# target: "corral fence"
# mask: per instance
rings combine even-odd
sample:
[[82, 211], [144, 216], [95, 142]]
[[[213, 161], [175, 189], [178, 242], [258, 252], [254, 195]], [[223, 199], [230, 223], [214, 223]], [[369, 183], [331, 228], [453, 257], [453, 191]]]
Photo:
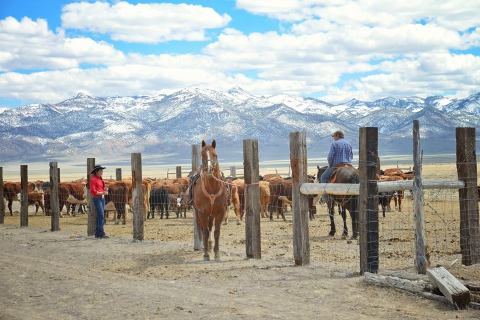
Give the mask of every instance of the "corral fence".
[[[379, 182], [377, 177], [378, 145], [378, 129], [373, 127], [360, 128], [359, 184], [350, 184], [309, 182], [307, 156], [306, 132], [294, 132], [290, 134], [290, 161], [289, 172], [275, 174], [291, 176], [291, 198], [293, 229], [293, 257], [296, 265], [306, 265], [310, 263], [310, 243], [312, 239], [309, 226], [312, 195], [324, 194], [350, 196], [357, 200], [359, 241], [357, 249], [360, 272], [377, 272], [382, 262], [379, 257], [393, 253], [388, 243], [395, 242], [394, 232], [401, 231], [408, 234], [415, 244], [412, 263], [419, 273], [425, 273], [431, 253], [450, 240], [459, 247], [463, 265], [469, 265], [480, 262], [480, 239], [477, 182], [477, 164], [475, 148], [475, 128], [456, 128], [457, 157], [456, 162], [458, 179], [422, 179], [422, 155], [418, 121], [414, 121], [413, 132], [413, 150], [414, 180]], [[245, 220], [245, 251], [248, 258], [261, 258], [260, 200], [258, 140], [243, 140], [243, 167], [232, 166], [224, 172], [225, 176], [243, 179], [245, 184], [244, 198]], [[145, 203], [145, 188], [142, 183], [143, 179], [141, 153], [131, 153], [131, 199], [133, 219], [133, 239], [144, 240], [144, 218], [149, 208], [149, 203]], [[408, 222], [402, 221], [401, 225], [390, 227], [379, 219], [379, 204], [384, 194], [411, 191], [413, 201], [411, 210], [412, 224], [405, 228]], [[50, 196], [48, 200], [51, 212], [51, 231], [60, 230], [60, 216], [59, 199], [66, 196], [59, 191], [60, 171], [57, 162], [50, 162], [49, 167]], [[21, 165], [20, 226], [28, 227], [28, 166]], [[95, 165], [95, 158], [87, 158], [86, 201], [89, 205], [87, 231], [88, 237], [95, 234], [96, 213], [90, 195], [90, 173]], [[173, 173], [177, 180], [197, 171], [201, 165], [200, 145], [192, 145], [192, 161], [191, 170], [182, 170], [182, 166], [177, 166], [174, 173], [167, 172], [167, 180]], [[430, 221], [432, 215], [439, 217], [437, 199], [448, 197], [451, 215], [448, 221], [443, 217]], [[199, 251], [202, 247], [201, 231], [196, 221], [196, 213], [193, 208], [193, 249]], [[0, 199], [4, 197], [3, 167], [0, 167]], [[0, 201], [0, 223], [4, 222], [5, 209], [4, 202]], [[126, 212], [122, 215], [115, 214], [115, 221], [126, 224]], [[121, 168], [117, 168], [115, 181], [124, 181]], [[442, 221], [439, 225], [440, 231], [430, 224]], [[456, 222], [460, 228], [447, 229]], [[277, 203], [269, 205], [281, 206], [283, 211], [283, 205]], [[385, 240], [387, 233], [390, 238]]]

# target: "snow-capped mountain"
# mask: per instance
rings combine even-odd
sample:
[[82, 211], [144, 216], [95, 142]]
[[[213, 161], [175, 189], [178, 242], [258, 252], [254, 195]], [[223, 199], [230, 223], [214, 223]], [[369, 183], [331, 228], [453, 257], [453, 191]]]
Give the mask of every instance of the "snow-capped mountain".
[[455, 127], [460, 126], [478, 127], [480, 123], [480, 92], [464, 99], [454, 99], [438, 96], [425, 98], [415, 97], [396, 98], [388, 97], [371, 102], [354, 99], [340, 104], [331, 104], [318, 99], [284, 95], [266, 96], [255, 96], [238, 87], [224, 92], [205, 89], [184, 89], [168, 95], [121, 97], [94, 97], [81, 93], [72, 98], [56, 104], [33, 104], [17, 108], [0, 108], [0, 160], [25, 160], [32, 161], [63, 156], [82, 157], [98, 154], [116, 156], [138, 151], [148, 154], [167, 155], [184, 159], [189, 157], [190, 145], [205, 139], [216, 138], [223, 158], [242, 161], [242, 140], [248, 138], [259, 138], [261, 158], [288, 158], [288, 136], [291, 131], [306, 130], [309, 143], [309, 156], [318, 156], [327, 152], [331, 131], [343, 129], [355, 147], [358, 143], [358, 128], [362, 126], [377, 126], [380, 133], [380, 153], [411, 153], [411, 128], [413, 119], [420, 119], [424, 149], [434, 152], [450, 152], [454, 150]]

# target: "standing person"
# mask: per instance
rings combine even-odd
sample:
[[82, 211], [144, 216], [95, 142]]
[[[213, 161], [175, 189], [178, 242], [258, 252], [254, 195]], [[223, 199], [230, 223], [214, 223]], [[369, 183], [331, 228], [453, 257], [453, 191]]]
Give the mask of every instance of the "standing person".
[[322, 175], [320, 179], [322, 183], [328, 183], [332, 174], [337, 166], [344, 164], [352, 164], [353, 154], [351, 145], [348, 141], [344, 139], [344, 133], [341, 131], [335, 131], [332, 135], [334, 141], [332, 142], [328, 156], [328, 167]]
[[105, 183], [102, 178], [104, 167], [97, 165], [91, 172], [90, 187], [90, 191], [95, 208], [96, 212], [96, 227], [95, 238], [109, 238], [104, 231], [104, 215], [105, 201], [104, 196], [108, 194], [108, 192], [105, 186]]

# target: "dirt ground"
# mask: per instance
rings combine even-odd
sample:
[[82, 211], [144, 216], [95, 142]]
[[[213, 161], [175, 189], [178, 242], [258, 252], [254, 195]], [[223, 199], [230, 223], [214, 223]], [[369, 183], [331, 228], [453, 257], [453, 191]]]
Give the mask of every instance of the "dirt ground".
[[[355, 274], [358, 269], [358, 245], [356, 241], [342, 240], [338, 237], [331, 239], [324, 235], [328, 232], [326, 217], [318, 217], [311, 225], [312, 265], [305, 267], [292, 266], [291, 216], [287, 215], [288, 221], [262, 221], [262, 260], [245, 260], [244, 225], [237, 225], [232, 221], [222, 228], [221, 245], [222, 261], [203, 262], [202, 253], [192, 250], [192, 221], [189, 214], [186, 219], [150, 220], [145, 223], [145, 242], [131, 241], [132, 228], [130, 219], [126, 226], [114, 225], [110, 220], [105, 227], [111, 239], [97, 240], [86, 236], [86, 215], [61, 218], [61, 232], [48, 232], [50, 217], [29, 215], [29, 228], [18, 228], [19, 215], [11, 217], [6, 216], [6, 226], [0, 226], [0, 290], [3, 294], [0, 319], [186, 319], [211, 319], [215, 318], [254, 319], [260, 318], [285, 319], [325, 319], [337, 318], [346, 319], [432, 319], [479, 319], [479, 311], [453, 311], [445, 305], [393, 290], [368, 286]], [[465, 267], [458, 263], [451, 270], [463, 279], [480, 279], [479, 266]], [[402, 253], [388, 258], [381, 252], [381, 265], [404, 266]]]
[[[262, 219], [262, 260], [245, 260], [245, 225], [236, 225], [231, 211], [229, 224], [221, 227], [221, 261], [203, 262], [201, 251], [193, 251], [193, 229], [191, 213], [184, 219], [156, 219], [145, 221], [145, 242], [132, 242], [132, 225], [130, 216], [126, 225], [116, 225], [109, 219], [105, 228], [111, 239], [97, 240], [86, 236], [87, 215], [60, 218], [62, 232], [49, 232], [50, 216], [29, 214], [29, 228], [19, 228], [18, 202], [14, 202], [14, 217], [6, 216], [4, 227], [0, 225], [0, 291], [3, 295], [0, 319], [222, 319], [226, 318], [241, 319], [386, 319], [480, 319], [480, 311], [453, 311], [447, 306], [402, 292], [365, 285], [357, 274], [359, 261], [358, 242], [341, 239], [341, 219], [336, 215], [337, 235], [333, 238], [327, 237], [329, 225], [325, 207], [319, 206], [317, 217], [310, 224], [311, 265], [306, 267], [293, 267], [291, 211], [287, 213], [287, 222], [277, 219], [272, 222]], [[462, 265], [459, 250], [459, 228], [458, 199], [455, 191], [426, 193], [426, 210], [427, 241], [432, 265], [442, 264], [460, 279], [480, 281], [480, 265], [467, 267]], [[414, 244], [413, 239], [412, 203], [407, 196], [402, 212], [394, 210], [379, 220], [380, 236], [380, 271], [396, 269], [413, 271]], [[455, 178], [450, 165], [425, 170], [430, 178]]]

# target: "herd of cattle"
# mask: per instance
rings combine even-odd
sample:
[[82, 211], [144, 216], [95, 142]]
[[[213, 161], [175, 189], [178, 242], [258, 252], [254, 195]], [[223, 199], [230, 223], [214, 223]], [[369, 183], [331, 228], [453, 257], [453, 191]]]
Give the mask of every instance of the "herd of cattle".
[[[145, 178], [142, 184], [144, 197], [143, 202], [145, 213], [145, 219], [153, 219], [156, 213], [160, 215], [160, 219], [168, 218], [173, 211], [177, 218], [186, 216], [186, 211], [192, 209], [189, 193], [190, 178], [164, 179], [157, 179]], [[261, 217], [273, 219], [274, 212], [285, 220], [285, 212], [291, 204], [292, 198], [292, 181], [288, 178], [283, 178], [275, 173], [261, 177], [259, 182], [261, 209]], [[109, 193], [105, 196], [106, 206], [105, 214], [108, 216], [112, 211], [116, 221], [123, 219], [127, 211], [128, 207], [132, 208], [133, 190], [131, 180], [125, 180], [119, 181], [104, 179]], [[85, 213], [87, 205], [86, 179], [81, 179], [70, 182], [59, 183], [59, 202], [60, 214], [63, 218], [63, 211], [66, 210], [67, 215], [76, 215], [76, 213]], [[28, 204], [36, 207], [35, 215], [41, 208], [45, 215], [51, 215], [50, 200], [50, 183], [41, 181], [28, 182]], [[229, 205], [233, 210], [238, 222], [242, 221], [245, 211], [245, 181], [241, 179], [226, 178], [229, 195]], [[10, 215], [13, 215], [12, 202], [20, 199], [21, 186], [19, 182], [4, 182], [4, 195]], [[313, 216], [315, 208], [312, 196], [311, 207]]]
[[[155, 179], [145, 178], [142, 184], [144, 197], [143, 202], [145, 210], [145, 219], [153, 219], [156, 213], [160, 213], [160, 218], [169, 218], [171, 212], [175, 213], [177, 218], [186, 216], [186, 212], [192, 208], [188, 190], [190, 182], [188, 178], [168, 179]], [[285, 213], [292, 200], [292, 179], [284, 178], [277, 174], [268, 174], [261, 177], [259, 182], [261, 209], [261, 217], [273, 220], [274, 212], [285, 220]], [[68, 216], [86, 212], [87, 203], [86, 196], [86, 179], [81, 179], [70, 182], [63, 182], [59, 184], [59, 205], [61, 216], [64, 207]], [[127, 206], [132, 208], [132, 182], [128, 180], [117, 181], [105, 179], [109, 194], [105, 196], [106, 204], [106, 215], [113, 211], [116, 221], [123, 218], [127, 212]], [[35, 206], [35, 215], [41, 209], [46, 215], [50, 215], [50, 183], [41, 181], [28, 182], [28, 204]], [[226, 178], [229, 194], [229, 204], [233, 209], [238, 222], [243, 219], [245, 211], [245, 182], [241, 179]], [[394, 201], [396, 210], [402, 211], [403, 190], [394, 192], [380, 194], [379, 201], [384, 216], [386, 211], [390, 211], [390, 201]], [[13, 215], [12, 202], [20, 199], [20, 182], [4, 182], [4, 195], [10, 215]], [[398, 168], [380, 171], [379, 181], [388, 181], [409, 180], [413, 179], [413, 172], [403, 172]], [[313, 219], [316, 212], [314, 197], [309, 195], [309, 208], [310, 218]], [[313, 182], [315, 177], [309, 176], [309, 182]]]

